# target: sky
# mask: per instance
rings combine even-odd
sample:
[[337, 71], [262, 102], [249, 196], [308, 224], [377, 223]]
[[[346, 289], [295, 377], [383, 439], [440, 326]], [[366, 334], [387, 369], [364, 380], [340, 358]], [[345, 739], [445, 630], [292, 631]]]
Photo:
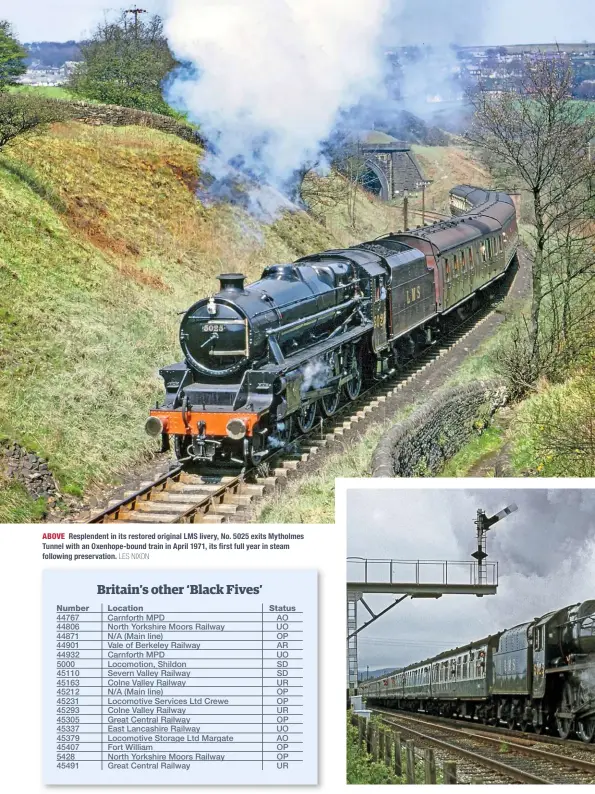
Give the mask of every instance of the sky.
[[[469, 560], [476, 547], [475, 518], [478, 507], [491, 515], [514, 502], [519, 510], [495, 525], [488, 533], [488, 560], [499, 563], [499, 587], [496, 596], [446, 595], [438, 599], [407, 599], [358, 635], [359, 670], [401, 666], [420, 661], [441, 652], [514, 626], [555, 609], [595, 597], [595, 490], [499, 489], [490, 490], [446, 489], [439, 490], [355, 489], [348, 491], [347, 556], [383, 559], [410, 560]], [[394, 601], [394, 596], [377, 595], [364, 597], [376, 613]], [[348, 578], [353, 579], [356, 568], [348, 562]], [[358, 613], [361, 623], [367, 612], [360, 606]], [[438, 577], [437, 569], [429, 570]]]
[[[595, 40], [595, 17], [592, 0], [572, 0], [568, 4], [557, 0], [484, 0], [480, 4], [464, 3], [461, 9], [474, 9], [481, 5], [483, 19], [473, 25], [460, 24], [455, 27], [466, 40], [459, 40], [460, 44], [503, 44], [560, 41]], [[0, 19], [7, 18], [13, 23], [22, 41], [45, 40], [63, 41], [83, 38], [107, 14], [113, 14], [123, 7], [115, 0], [38, 0], [0, 0]], [[143, 0], [141, 7], [151, 12], [167, 14], [168, 0]], [[420, 16], [424, 23], [411, 26], [407, 21], [407, 27], [415, 29], [417, 37], [424, 35], [427, 20], [431, 20], [431, 14], [423, 12]], [[441, 5], [448, 0], [417, 0], [413, 7]], [[366, 0], [345, 0], [346, 4], [366, 3]], [[392, 0], [399, 5], [408, 5], [402, 0]]]

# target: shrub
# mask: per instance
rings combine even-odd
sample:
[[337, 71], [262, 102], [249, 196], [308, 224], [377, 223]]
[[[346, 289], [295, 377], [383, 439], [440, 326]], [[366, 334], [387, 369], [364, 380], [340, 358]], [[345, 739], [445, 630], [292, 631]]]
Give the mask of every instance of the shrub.
[[0, 150], [16, 138], [42, 129], [50, 123], [64, 119], [64, 108], [56, 101], [32, 94], [26, 93], [0, 93]]

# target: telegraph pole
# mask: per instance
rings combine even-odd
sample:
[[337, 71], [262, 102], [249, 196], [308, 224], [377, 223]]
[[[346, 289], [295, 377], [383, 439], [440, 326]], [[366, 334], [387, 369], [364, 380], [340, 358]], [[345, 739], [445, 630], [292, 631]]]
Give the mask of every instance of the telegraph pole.
[[149, 13], [145, 10], [140, 8], [133, 8], [125, 11], [124, 13], [133, 15], [135, 20], [134, 24], [135, 26], [135, 37], [138, 38], [138, 18], [140, 14]]

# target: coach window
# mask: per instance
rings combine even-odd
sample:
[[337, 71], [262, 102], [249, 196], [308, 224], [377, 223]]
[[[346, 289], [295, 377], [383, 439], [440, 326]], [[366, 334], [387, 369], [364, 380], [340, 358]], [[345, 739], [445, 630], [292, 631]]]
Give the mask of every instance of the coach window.
[[466, 274], [467, 267], [467, 263], [466, 256], [464, 248], [461, 254], [462, 272]]
[[457, 664], [456, 675], [457, 679], [460, 679], [461, 677], [461, 657], [458, 657], [457, 660]]
[[468, 250], [468, 256], [470, 269], [473, 269], [474, 261], [473, 253], [473, 249], [470, 247]]
[[480, 246], [480, 250], [483, 263], [484, 262], [486, 262], [487, 256], [485, 243]]
[[450, 283], [451, 279], [450, 262], [448, 258], [445, 259], [445, 263], [446, 283]]
[[464, 679], [468, 679], [468, 657], [466, 654], [463, 658], [463, 670], [462, 674]]

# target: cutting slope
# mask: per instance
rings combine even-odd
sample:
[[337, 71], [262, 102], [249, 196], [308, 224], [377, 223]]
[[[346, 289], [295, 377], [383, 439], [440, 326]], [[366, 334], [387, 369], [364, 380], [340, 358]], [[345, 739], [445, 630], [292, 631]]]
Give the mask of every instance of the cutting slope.
[[[12, 441], [47, 459], [63, 493], [80, 495], [110, 482], [132, 465], [148, 458], [155, 445], [142, 432], [147, 410], [161, 390], [157, 367], [180, 357], [176, 338], [179, 312], [216, 287], [215, 277], [222, 271], [243, 271], [253, 281], [265, 265], [380, 234], [390, 230], [395, 210], [359, 194], [355, 227], [350, 226], [338, 200], [329, 207], [320, 206], [316, 219], [304, 212], [289, 213], [271, 226], [260, 225], [233, 206], [204, 207], [195, 196], [201, 150], [172, 136], [141, 128], [91, 127], [75, 123], [58, 125], [44, 135], [21, 141], [0, 157], [0, 440]], [[27, 520], [40, 514], [20, 489], [8, 484], [0, 459], [0, 520]]]

